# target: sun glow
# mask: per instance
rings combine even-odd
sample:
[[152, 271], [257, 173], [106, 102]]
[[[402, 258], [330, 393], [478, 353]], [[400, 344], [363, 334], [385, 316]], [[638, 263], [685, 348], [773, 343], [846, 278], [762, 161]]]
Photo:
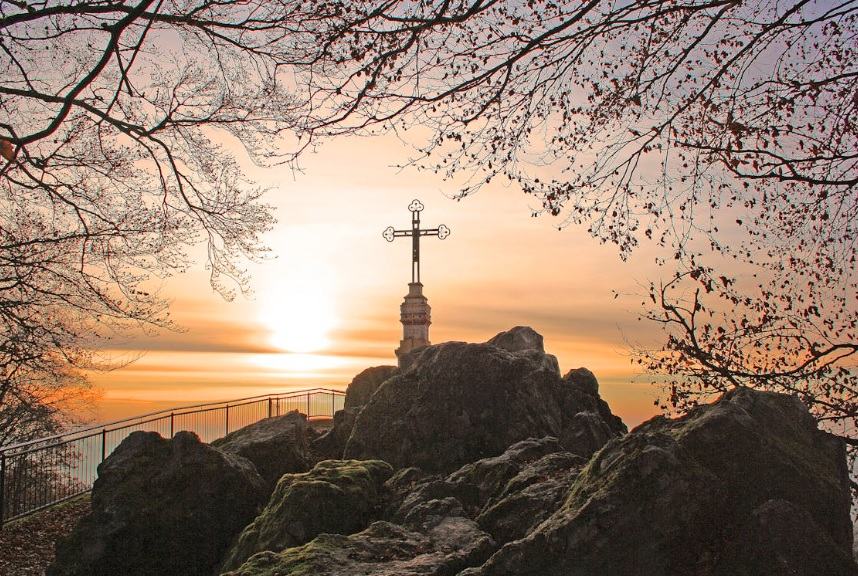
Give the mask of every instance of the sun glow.
[[334, 302], [332, 286], [332, 275], [318, 265], [301, 268], [302, 275], [286, 278], [281, 285], [271, 287], [260, 300], [260, 320], [270, 331], [269, 343], [279, 350], [303, 354], [320, 351], [330, 346], [329, 333], [338, 323]]

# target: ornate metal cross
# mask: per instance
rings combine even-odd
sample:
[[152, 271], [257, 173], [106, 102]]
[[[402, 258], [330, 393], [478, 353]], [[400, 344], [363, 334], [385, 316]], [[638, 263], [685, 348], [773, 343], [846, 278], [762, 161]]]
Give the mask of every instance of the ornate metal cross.
[[420, 229], [420, 213], [425, 207], [419, 200], [415, 199], [407, 206], [412, 213], [412, 226], [410, 230], [396, 230], [391, 226], [387, 227], [383, 232], [383, 236], [388, 242], [392, 242], [396, 237], [412, 236], [412, 283], [420, 282], [420, 250], [419, 240], [421, 236], [438, 236], [439, 239], [444, 240], [450, 233], [450, 229], [442, 223], [437, 228], [425, 229]]

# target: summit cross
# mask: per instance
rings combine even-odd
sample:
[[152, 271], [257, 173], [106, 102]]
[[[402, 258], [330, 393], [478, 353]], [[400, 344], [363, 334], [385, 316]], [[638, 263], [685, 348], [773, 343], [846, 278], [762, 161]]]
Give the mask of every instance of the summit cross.
[[420, 229], [420, 213], [425, 207], [419, 200], [415, 199], [408, 207], [412, 214], [412, 226], [410, 230], [397, 230], [390, 226], [384, 230], [383, 237], [389, 242], [393, 242], [394, 238], [412, 236], [412, 275], [408, 293], [400, 307], [400, 321], [403, 326], [403, 336], [399, 346], [395, 351], [400, 369], [405, 369], [413, 362], [414, 358], [411, 351], [430, 345], [429, 334], [429, 328], [431, 324], [431, 308], [423, 292], [423, 285], [420, 281], [420, 236], [436, 236], [443, 240], [450, 234], [450, 229], [442, 224], [436, 228]]
[[437, 228], [423, 229], [420, 228], [420, 212], [424, 209], [424, 205], [419, 200], [415, 199], [409, 204], [408, 208], [412, 214], [412, 226], [410, 230], [395, 230], [393, 226], [389, 226], [384, 230], [382, 235], [389, 242], [393, 242], [394, 238], [412, 236], [412, 283], [420, 283], [420, 247], [419, 240], [421, 236], [436, 236], [443, 241], [450, 233], [450, 229], [442, 223]]

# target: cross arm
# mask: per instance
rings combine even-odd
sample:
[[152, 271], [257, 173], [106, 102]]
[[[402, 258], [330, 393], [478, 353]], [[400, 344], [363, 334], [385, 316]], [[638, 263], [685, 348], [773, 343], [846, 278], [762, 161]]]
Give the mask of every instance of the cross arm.
[[413, 235], [413, 230], [396, 230], [391, 226], [390, 226], [384, 230], [382, 234], [385, 239], [389, 242], [391, 242], [397, 237], [404, 237]]
[[419, 229], [419, 236], [437, 236], [442, 240], [449, 236], [451, 232], [449, 228], [442, 224], [439, 227], [430, 229]]

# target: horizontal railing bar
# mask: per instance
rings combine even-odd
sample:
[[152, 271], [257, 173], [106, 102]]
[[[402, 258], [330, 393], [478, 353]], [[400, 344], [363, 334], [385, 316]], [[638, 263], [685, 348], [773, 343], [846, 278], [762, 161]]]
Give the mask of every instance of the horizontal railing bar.
[[[144, 424], [163, 418], [169, 418], [171, 411], [174, 416], [223, 409], [227, 404], [231, 408], [242, 402], [248, 403], [270, 399], [281, 399], [293, 396], [304, 396], [315, 393], [327, 393], [342, 396], [346, 395], [343, 391], [325, 388], [309, 389], [249, 397], [200, 404], [178, 408], [169, 408], [145, 414], [54, 435], [1, 447], [0, 452], [7, 452], [54, 440], [61, 440], [61, 442], [35, 447], [40, 449], [58, 446], [66, 442], [95, 436], [105, 431], [110, 432], [133, 426]], [[204, 408], [204, 410], [193, 410], [198, 408]], [[124, 423], [126, 426], [117, 426]], [[87, 431], [93, 434], [86, 435]], [[145, 417], [149, 420], [142, 421]]]
[[[168, 421], [171, 436], [178, 430], [187, 430], [209, 437], [219, 426], [206, 423], [213, 418], [204, 413], [225, 411], [224, 431], [229, 432], [230, 412], [234, 414], [243, 427], [273, 415], [272, 404], [277, 401], [277, 414], [282, 415], [282, 402], [286, 400], [287, 408], [306, 410], [308, 419], [332, 418], [338, 404], [343, 405], [345, 392], [328, 388], [311, 388], [165, 409], [141, 415], [19, 443], [0, 448], [0, 475], [0, 529], [7, 523], [46, 509], [90, 491], [93, 483], [92, 471], [116, 448], [116, 441], [122, 441], [136, 430], [154, 429], [160, 432]], [[8, 494], [11, 485], [6, 481], [11, 468], [14, 478], [21, 472], [24, 483], [15, 480], [10, 501]], [[62, 493], [74, 492], [45, 503], [45, 498], [54, 498], [53, 483], [57, 483]], [[190, 420], [175, 426], [175, 418], [190, 415]], [[323, 407], [316, 415], [310, 415], [319, 406], [320, 395]], [[193, 418], [198, 414], [205, 415], [199, 418]]]
[[102, 431], [98, 430], [89, 435], [66, 439], [61, 439], [60, 441], [50, 444], [34, 446], [28, 449], [21, 451], [17, 451], [10, 453], [5, 450], [0, 450], [0, 452], [4, 452], [8, 458], [15, 458], [28, 455], [37, 452], [49, 450], [61, 447], [71, 443], [101, 436]]

